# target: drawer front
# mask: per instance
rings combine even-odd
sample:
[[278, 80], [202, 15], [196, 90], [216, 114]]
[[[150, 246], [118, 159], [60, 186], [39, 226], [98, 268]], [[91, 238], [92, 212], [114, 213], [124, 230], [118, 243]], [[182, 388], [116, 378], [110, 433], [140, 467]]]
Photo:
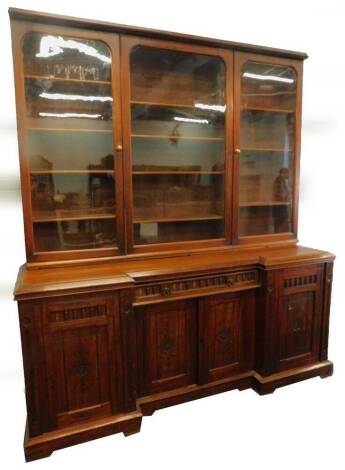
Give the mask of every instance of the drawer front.
[[135, 300], [136, 304], [147, 303], [165, 300], [171, 298], [199, 296], [236, 290], [248, 287], [254, 287], [259, 285], [259, 274], [257, 270], [243, 270], [239, 271], [232, 271], [211, 275], [185, 278], [181, 279], [156, 283], [144, 283], [135, 287]]

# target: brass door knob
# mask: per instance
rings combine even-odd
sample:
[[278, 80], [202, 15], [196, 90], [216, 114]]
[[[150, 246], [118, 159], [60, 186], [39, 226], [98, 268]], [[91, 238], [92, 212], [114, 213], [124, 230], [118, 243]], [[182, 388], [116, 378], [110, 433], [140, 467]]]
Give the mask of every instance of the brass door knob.
[[227, 278], [226, 282], [227, 286], [232, 287], [235, 285], [235, 280], [232, 278]]
[[116, 146], [116, 151], [118, 152], [122, 152], [123, 148], [121, 144], [120, 144]]
[[165, 297], [170, 295], [171, 294], [171, 290], [169, 286], [162, 286], [160, 290], [160, 294]]
[[234, 153], [236, 154], [234, 155], [239, 155], [241, 153], [241, 149], [239, 148], [235, 148]]

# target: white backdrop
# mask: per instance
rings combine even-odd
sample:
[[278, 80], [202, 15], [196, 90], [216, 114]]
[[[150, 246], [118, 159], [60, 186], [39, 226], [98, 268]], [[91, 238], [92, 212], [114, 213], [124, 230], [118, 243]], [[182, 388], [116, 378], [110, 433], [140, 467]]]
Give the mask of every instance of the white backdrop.
[[310, 58], [305, 62], [304, 82], [299, 239], [303, 245], [329, 250], [337, 254], [334, 277], [329, 356], [335, 363], [335, 376], [326, 380], [315, 379], [278, 390], [272, 395], [260, 397], [252, 391], [227, 393], [156, 412], [152, 417], [144, 418], [141, 433], [125, 439], [121, 434], [55, 452], [51, 458], [29, 464], [31, 468], [61, 469], [63, 465], [78, 465], [84, 469], [149, 467], [153, 470], [159, 469], [194, 468], [202, 469], [219, 467], [280, 469], [305, 468], [322, 469], [326, 467], [336, 470], [345, 468], [343, 424], [345, 420], [344, 396], [345, 348], [345, 318], [342, 309], [345, 299], [345, 249], [344, 236], [345, 170], [344, 119], [345, 97], [345, 0], [311, 1], [244, 0], [223, 2], [216, 0], [210, 2], [177, 0], [173, 2], [128, 0], [123, 2], [98, 1], [11, 1], [0, 0], [0, 32], [2, 56], [0, 67], [0, 212], [1, 216], [0, 239], [0, 311], [1, 315], [0, 350], [0, 433], [1, 439], [0, 466], [16, 470], [25, 467], [22, 446], [25, 417], [24, 386], [16, 305], [10, 298], [19, 265], [25, 261], [20, 192], [10, 32], [7, 10], [9, 6], [155, 28], [307, 52]]

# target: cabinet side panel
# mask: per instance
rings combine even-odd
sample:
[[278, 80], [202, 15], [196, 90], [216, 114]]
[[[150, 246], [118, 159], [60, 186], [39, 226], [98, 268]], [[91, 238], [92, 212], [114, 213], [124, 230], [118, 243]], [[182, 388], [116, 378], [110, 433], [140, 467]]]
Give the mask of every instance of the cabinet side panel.
[[327, 360], [328, 356], [328, 343], [329, 327], [329, 323], [331, 300], [332, 285], [333, 275], [333, 263], [326, 263], [324, 267], [325, 274], [324, 275], [323, 298], [323, 310], [322, 314], [321, 337], [320, 360]]
[[258, 311], [257, 312], [255, 342], [255, 370], [262, 375], [267, 376], [273, 371], [275, 366], [274, 362], [275, 336], [275, 322], [274, 320], [278, 311], [278, 298], [277, 289], [278, 271], [262, 272], [262, 286], [259, 293]]
[[136, 406], [137, 386], [136, 388], [137, 378], [137, 351], [136, 347], [137, 341], [136, 322], [135, 313], [132, 306], [134, 293], [132, 289], [124, 289], [120, 291], [120, 310], [121, 314], [120, 319], [121, 323], [122, 341], [123, 369], [123, 378], [124, 408], [127, 411], [134, 410]]
[[29, 436], [33, 437], [42, 433], [45, 428], [46, 416], [45, 410], [43, 405], [47, 400], [45, 364], [43, 350], [44, 352], [41, 319], [41, 302], [23, 301], [19, 303], [19, 316], [22, 348], [25, 382], [25, 388], [27, 408]]

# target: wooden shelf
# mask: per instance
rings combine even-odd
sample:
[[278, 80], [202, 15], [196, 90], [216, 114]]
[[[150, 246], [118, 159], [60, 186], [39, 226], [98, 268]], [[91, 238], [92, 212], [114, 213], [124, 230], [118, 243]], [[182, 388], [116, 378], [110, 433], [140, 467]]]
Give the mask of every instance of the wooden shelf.
[[240, 202], [240, 207], [254, 207], [273, 206], [286, 206], [291, 205], [291, 202], [281, 201], [254, 201], [252, 202]]
[[55, 174], [114, 174], [114, 170], [69, 170], [63, 169], [61, 170], [32, 170], [31, 169], [30, 174], [34, 175], [38, 175], [43, 174], [41, 175], [48, 174], [46, 175]]
[[278, 148], [260, 147], [241, 147], [241, 151], [246, 152], [250, 152], [248, 151], [255, 152], [281, 152], [279, 153], [286, 152], [291, 152], [294, 150], [290, 149]]
[[88, 220], [111, 219], [117, 218], [115, 214], [83, 214], [85, 215], [65, 216], [51, 216], [33, 217], [33, 223], [58, 222], [67, 221]]
[[192, 104], [180, 104], [172, 103], [160, 102], [140, 101], [133, 101], [133, 100], [130, 102], [132, 106], [133, 105], [149, 106], [166, 107], [174, 108], [191, 109], [200, 110], [204, 111], [203, 109], [199, 108]]
[[190, 140], [211, 141], [222, 141], [225, 139], [222, 137], [209, 137], [185, 136], [163, 135], [138, 134], [132, 134], [131, 137], [133, 138], [160, 139], [179, 140]]
[[242, 111], [264, 112], [279, 113], [293, 114], [295, 112], [293, 109], [289, 109], [271, 108], [259, 107], [255, 107], [249, 106], [251, 107], [242, 107], [241, 110]]
[[28, 127], [29, 132], [30, 131], [49, 132], [79, 132], [84, 133], [82, 132], [89, 133], [111, 133], [114, 131], [111, 129], [97, 129], [77, 128], [57, 128], [51, 127], [47, 128], [37, 127]]
[[110, 85], [111, 81], [96, 80], [88, 79], [75, 79], [71, 78], [55, 77], [49, 76], [33, 75], [29, 74], [24, 76], [24, 78], [40, 80], [46, 80], [55, 81], [66, 82], [85, 83], [102, 84], [106, 85]]
[[132, 171], [133, 176], [134, 175], [213, 175], [224, 174], [224, 171], [191, 171], [185, 170], [187, 171], [180, 170], [182, 171]]
[[214, 220], [221, 220], [225, 218], [223, 216], [214, 214], [215, 215], [209, 215], [192, 217], [181, 217], [165, 218], [167, 217], [161, 218], [156, 218], [140, 219], [136, 219], [132, 222], [135, 224], [158, 223], [180, 222], [189, 221], [193, 221]]

